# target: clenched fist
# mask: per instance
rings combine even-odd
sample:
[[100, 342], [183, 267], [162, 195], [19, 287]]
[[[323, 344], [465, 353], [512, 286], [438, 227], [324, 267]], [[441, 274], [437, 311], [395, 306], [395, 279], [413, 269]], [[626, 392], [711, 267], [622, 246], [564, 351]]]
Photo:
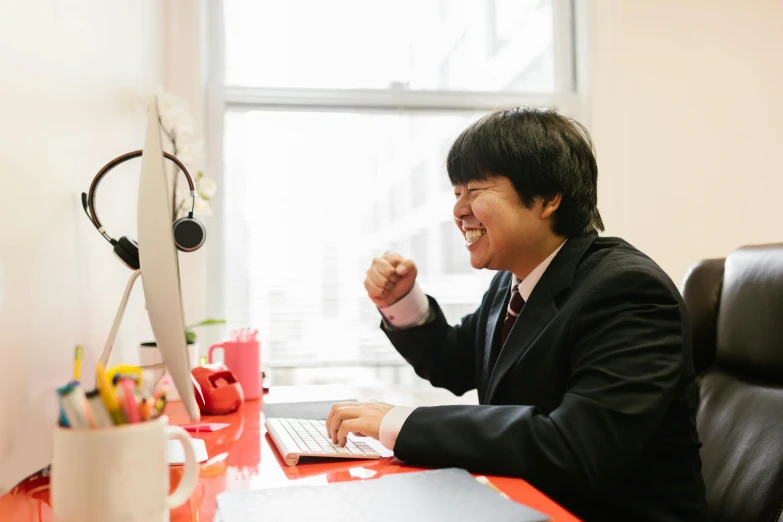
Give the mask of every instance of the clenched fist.
[[408, 294], [414, 286], [417, 273], [417, 269], [413, 261], [404, 259], [401, 255], [393, 253], [387, 253], [379, 258], [374, 258], [366, 276], [364, 284], [370, 298], [377, 307], [384, 308], [392, 305]]

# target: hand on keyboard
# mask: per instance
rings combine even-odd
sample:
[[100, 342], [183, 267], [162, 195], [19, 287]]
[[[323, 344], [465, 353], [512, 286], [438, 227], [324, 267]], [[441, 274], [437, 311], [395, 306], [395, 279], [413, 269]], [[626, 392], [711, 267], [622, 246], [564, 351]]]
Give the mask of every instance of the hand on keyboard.
[[343, 446], [332, 444], [324, 434], [325, 421], [321, 420], [289, 419], [281, 419], [282, 423], [286, 426], [286, 430], [292, 437], [303, 452], [309, 452], [345, 455], [350, 454], [362, 456], [366, 454], [377, 453], [366, 444], [362, 442], [347, 441]]
[[325, 422], [325, 434], [333, 443], [342, 447], [346, 445], [348, 433], [374, 438], [378, 441], [381, 422], [385, 416], [394, 406], [379, 402], [368, 402], [362, 403], [348, 402], [334, 404]]
[[287, 465], [292, 466], [298, 464], [299, 456], [316, 457], [332, 457], [357, 459], [377, 459], [381, 457], [380, 453], [363, 441], [348, 439], [344, 446], [333, 444], [326, 435], [325, 421], [288, 418], [272, 418], [266, 420], [266, 426], [269, 433]]

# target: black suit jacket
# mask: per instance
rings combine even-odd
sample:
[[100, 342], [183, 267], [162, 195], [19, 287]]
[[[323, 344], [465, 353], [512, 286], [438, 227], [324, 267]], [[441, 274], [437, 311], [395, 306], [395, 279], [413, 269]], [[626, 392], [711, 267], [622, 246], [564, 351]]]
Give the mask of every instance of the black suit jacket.
[[685, 306], [675, 285], [653, 261], [621, 239], [588, 235], [569, 239], [551, 263], [529, 297], [494, 363], [490, 359], [490, 348], [499, 339], [513, 277], [509, 272], [498, 272], [477, 311], [463, 318], [460, 325], [450, 327], [434, 299], [428, 299], [437, 316], [431, 323], [408, 329], [383, 331], [420, 376], [458, 395], [477, 387], [481, 406], [418, 407], [406, 420], [395, 443], [395, 455], [408, 463], [427, 466], [458, 466], [474, 472], [521, 477], [584, 520], [693, 521], [706, 519], [706, 504], [695, 418], [697, 395], [694, 378], [690, 329]]

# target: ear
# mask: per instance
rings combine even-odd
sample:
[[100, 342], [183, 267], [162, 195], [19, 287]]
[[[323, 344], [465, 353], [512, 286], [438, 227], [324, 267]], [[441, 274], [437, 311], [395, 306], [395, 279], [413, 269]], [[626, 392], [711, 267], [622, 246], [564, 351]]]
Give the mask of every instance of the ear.
[[548, 198], [544, 198], [542, 202], [541, 213], [540, 218], [545, 219], [549, 218], [559, 207], [561, 203], [562, 199], [562, 194], [557, 194], [553, 196]]

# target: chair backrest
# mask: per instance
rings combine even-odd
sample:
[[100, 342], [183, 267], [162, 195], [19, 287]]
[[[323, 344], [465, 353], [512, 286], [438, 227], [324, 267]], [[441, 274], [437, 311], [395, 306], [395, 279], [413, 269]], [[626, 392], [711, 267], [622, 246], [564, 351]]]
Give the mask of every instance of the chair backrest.
[[714, 522], [779, 522], [783, 509], [783, 244], [742, 247], [724, 259], [705, 260], [693, 266], [684, 280], [683, 293], [693, 327], [694, 361], [698, 377], [700, 395], [697, 422], [702, 445], [701, 453], [708, 506]]

